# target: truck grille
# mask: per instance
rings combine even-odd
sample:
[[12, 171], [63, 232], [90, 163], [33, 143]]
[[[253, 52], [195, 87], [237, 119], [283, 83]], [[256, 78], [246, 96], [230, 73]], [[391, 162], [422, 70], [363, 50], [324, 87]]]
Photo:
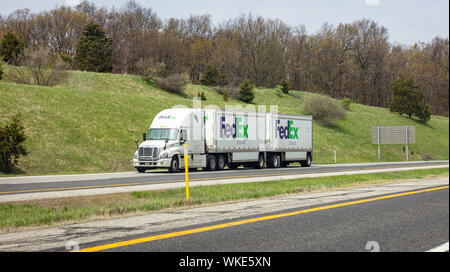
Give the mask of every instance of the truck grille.
[[140, 147], [139, 150], [138, 155], [139, 153], [139, 159], [144, 161], [147, 160], [154, 160], [158, 158], [159, 154], [159, 148], [157, 147]]

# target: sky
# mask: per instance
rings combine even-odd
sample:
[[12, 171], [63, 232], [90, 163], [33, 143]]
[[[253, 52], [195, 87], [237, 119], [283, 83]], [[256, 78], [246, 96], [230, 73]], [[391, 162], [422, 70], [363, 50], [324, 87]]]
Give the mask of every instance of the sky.
[[[141, 6], [152, 9], [161, 19], [178, 18], [186, 18], [192, 15], [200, 15], [209, 14], [215, 24], [234, 18], [242, 14], [251, 14], [255, 17], [259, 15], [265, 18], [279, 19], [291, 26], [304, 25], [308, 33], [315, 34], [325, 22], [336, 26], [340, 23], [350, 23], [364, 18], [373, 20], [388, 29], [390, 42], [396, 44], [411, 45], [418, 41], [429, 42], [436, 36], [449, 37], [449, 0], [443, 0], [189, 0], [135, 0]], [[0, 0], [0, 15], [5, 16], [17, 9], [27, 8], [36, 13], [46, 10], [50, 10], [61, 5], [75, 5], [82, 0]], [[120, 9], [126, 2], [126, 0], [90, 0], [99, 7], [103, 7]]]

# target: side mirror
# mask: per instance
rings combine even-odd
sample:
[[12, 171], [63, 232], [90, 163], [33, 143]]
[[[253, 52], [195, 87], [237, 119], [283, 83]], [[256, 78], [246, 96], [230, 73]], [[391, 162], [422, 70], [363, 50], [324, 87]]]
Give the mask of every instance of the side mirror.
[[137, 139], [134, 140], [134, 141], [138, 150], [139, 147], [138, 144], [139, 140]]
[[146, 141], [147, 137], [145, 131], [143, 134], [143, 141]]
[[181, 131], [180, 142], [184, 142], [183, 143], [187, 140], [187, 131], [185, 130], [183, 130]]

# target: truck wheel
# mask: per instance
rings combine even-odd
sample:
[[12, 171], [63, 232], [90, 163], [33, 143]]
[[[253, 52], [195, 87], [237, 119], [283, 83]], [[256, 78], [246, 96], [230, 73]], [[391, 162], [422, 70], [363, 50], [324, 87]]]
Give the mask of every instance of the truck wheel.
[[271, 168], [279, 168], [281, 164], [281, 160], [279, 155], [275, 154], [271, 155], [270, 154], [268, 161], [268, 166]]
[[217, 161], [215, 156], [209, 156], [207, 159], [207, 169], [208, 171], [212, 171], [216, 170], [217, 165]]
[[144, 168], [140, 167], [136, 167], [136, 169], [139, 173], [143, 173], [147, 170]]
[[259, 161], [255, 164], [254, 168], [259, 169], [265, 168], [264, 167], [265, 162], [264, 158], [264, 155], [262, 154], [260, 154], [258, 160]]
[[223, 170], [226, 164], [226, 161], [224, 156], [223, 155], [219, 155], [217, 158], [217, 170]]
[[301, 166], [304, 167], [310, 167], [312, 163], [312, 160], [311, 155], [309, 152], [307, 155], [307, 159], [304, 161], [300, 161]]
[[274, 168], [279, 168], [281, 165], [281, 159], [280, 155], [275, 155], [274, 158], [274, 162], [273, 160], [274, 166]]
[[170, 168], [169, 166], [169, 171], [170, 173], [174, 173], [178, 172], [179, 168], [179, 164], [178, 159], [176, 156], [174, 156], [171, 161]]

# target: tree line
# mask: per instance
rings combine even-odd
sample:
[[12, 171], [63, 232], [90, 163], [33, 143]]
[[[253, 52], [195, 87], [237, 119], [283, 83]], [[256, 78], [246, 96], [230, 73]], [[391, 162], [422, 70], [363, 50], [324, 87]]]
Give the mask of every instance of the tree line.
[[[400, 45], [390, 43], [387, 29], [374, 21], [364, 18], [351, 23], [342, 23], [336, 26], [325, 23], [318, 32], [309, 35], [304, 26], [290, 26], [278, 19], [267, 19], [259, 16], [241, 15], [214, 25], [210, 15], [191, 16], [184, 19], [162, 19], [150, 8], [143, 7], [132, 0], [119, 9], [99, 7], [86, 0], [75, 7], [63, 6], [36, 14], [27, 9], [19, 9], [4, 17], [0, 17], [0, 38], [13, 31], [25, 48], [32, 51], [42, 47], [59, 56], [73, 69], [86, 70], [82, 60], [76, 58], [76, 50], [86, 26], [90, 23], [98, 25], [105, 32], [112, 51], [110, 58], [111, 65], [101, 71], [142, 75], [149, 73], [163, 78], [176, 74], [186, 73], [193, 83], [212, 85], [228, 85], [237, 86], [245, 80], [257, 86], [273, 88], [285, 80], [291, 89], [321, 93], [339, 99], [347, 98], [368, 105], [387, 107], [393, 95], [392, 84], [400, 76], [413, 80], [423, 94], [422, 102], [430, 105], [433, 114], [448, 116], [449, 82], [449, 38], [436, 37], [428, 42], [418, 42], [413, 45]], [[210, 76], [216, 74], [220, 80], [213, 80]]]

